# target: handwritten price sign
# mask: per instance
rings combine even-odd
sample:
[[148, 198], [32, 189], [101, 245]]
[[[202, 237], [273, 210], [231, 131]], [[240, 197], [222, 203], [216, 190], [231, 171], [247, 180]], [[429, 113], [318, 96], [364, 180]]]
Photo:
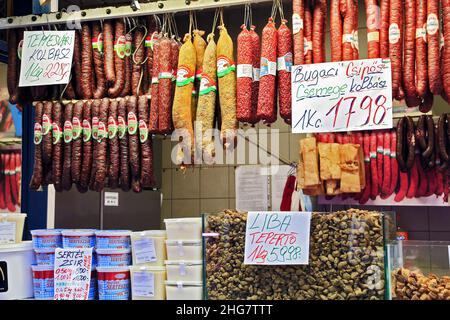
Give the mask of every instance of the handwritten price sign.
[[249, 212], [246, 226], [245, 249], [245, 257], [244, 264], [257, 265], [307, 265], [309, 262], [309, 247], [311, 212]]
[[54, 282], [54, 300], [87, 300], [88, 298], [90, 285], [92, 257], [92, 248], [75, 249], [66, 249], [56, 248], [55, 253]]
[[381, 129], [392, 128], [392, 85], [390, 60], [378, 59], [361, 60], [294, 66], [292, 72], [292, 133], [299, 133], [336, 132]]
[[70, 80], [75, 34], [74, 30], [60, 31], [44, 31], [25, 31], [22, 47], [22, 52], [20, 78], [19, 86], [23, 87], [60, 84], [67, 84]]

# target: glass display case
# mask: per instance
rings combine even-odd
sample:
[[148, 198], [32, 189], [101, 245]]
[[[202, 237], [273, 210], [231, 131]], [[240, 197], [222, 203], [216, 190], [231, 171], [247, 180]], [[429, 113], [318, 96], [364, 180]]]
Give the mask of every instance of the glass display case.
[[322, 213], [312, 213], [311, 221], [309, 265], [287, 265], [277, 266], [244, 264], [245, 235], [247, 214], [229, 210], [216, 214], [204, 214], [204, 232], [208, 234], [204, 241], [204, 270], [205, 298], [216, 300], [230, 299], [239, 300], [254, 300], [258, 299], [271, 300], [292, 299], [325, 300], [365, 299], [380, 300], [385, 298], [385, 244], [395, 237], [395, 214], [353, 209], [345, 211]]
[[389, 242], [386, 248], [388, 260], [388, 289], [388, 298], [398, 300], [450, 300], [450, 241], [408, 241], [397, 241]]

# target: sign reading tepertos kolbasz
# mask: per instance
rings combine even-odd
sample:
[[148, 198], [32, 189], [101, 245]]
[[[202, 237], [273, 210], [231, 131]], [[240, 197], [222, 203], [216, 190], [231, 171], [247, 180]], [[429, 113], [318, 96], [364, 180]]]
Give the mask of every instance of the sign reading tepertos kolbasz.
[[366, 60], [359, 60], [294, 66], [292, 70], [292, 133], [300, 133], [336, 132], [392, 128], [392, 91], [391, 64], [389, 59], [368, 59]]
[[309, 260], [309, 249], [311, 212], [274, 212], [248, 212], [246, 227], [245, 244], [245, 255], [244, 264], [259, 265], [307, 265]]
[[25, 31], [23, 41], [19, 46], [18, 50], [21, 61], [20, 76], [19, 87], [62, 84], [66, 84], [70, 81], [75, 34], [74, 30], [56, 31]]

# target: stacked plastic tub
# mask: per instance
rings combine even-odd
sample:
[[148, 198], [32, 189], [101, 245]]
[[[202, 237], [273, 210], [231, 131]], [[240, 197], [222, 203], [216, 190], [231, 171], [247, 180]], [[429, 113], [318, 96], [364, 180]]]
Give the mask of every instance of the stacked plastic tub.
[[167, 280], [165, 283], [167, 300], [203, 300], [202, 255], [202, 244], [201, 240], [202, 228], [202, 223], [201, 218], [181, 218], [177, 219], [164, 219], [166, 227], [167, 235], [166, 245], [168, 258], [165, 262], [167, 271]]
[[99, 300], [129, 300], [130, 294], [130, 275], [129, 266], [131, 263], [131, 254], [130, 239], [131, 231], [127, 230], [104, 230], [95, 232], [95, 241], [97, 261], [98, 288]]
[[[55, 248], [93, 248], [95, 245], [95, 230], [86, 229], [74, 230], [48, 229], [41, 230], [35, 230], [31, 231], [34, 249], [36, 256], [36, 265], [32, 265], [33, 275], [34, 297], [38, 300], [50, 300], [54, 298], [54, 272]], [[97, 278], [95, 254], [93, 254], [92, 268], [89, 295], [88, 300], [95, 300], [97, 296]]]
[[166, 298], [164, 283], [166, 279], [166, 269], [164, 263], [167, 257], [165, 245], [166, 235], [166, 231], [162, 230], [148, 230], [150, 231], [133, 232], [131, 236], [133, 265], [130, 267], [132, 296], [132, 300], [165, 300]]

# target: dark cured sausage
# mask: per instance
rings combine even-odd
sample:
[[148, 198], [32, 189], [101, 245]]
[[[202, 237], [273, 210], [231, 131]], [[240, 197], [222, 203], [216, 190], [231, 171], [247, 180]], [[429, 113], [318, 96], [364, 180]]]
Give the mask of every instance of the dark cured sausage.
[[120, 154], [119, 146], [118, 127], [117, 121], [118, 109], [118, 103], [116, 100], [112, 100], [109, 105], [108, 118], [108, 144], [109, 148], [108, 153], [109, 160], [108, 163], [108, 183], [109, 187], [113, 189], [117, 188], [119, 184]]
[[103, 41], [103, 35], [100, 24], [99, 22], [93, 22], [92, 31], [92, 44], [93, 58], [95, 73], [96, 83], [96, 87], [93, 93], [93, 97], [96, 99], [104, 98], [106, 91], [106, 82], [104, 70], [104, 65], [102, 49], [99, 46], [100, 41]]
[[131, 182], [130, 181], [130, 171], [129, 158], [128, 137], [128, 133], [126, 128], [127, 110], [127, 101], [124, 99], [120, 99], [118, 107], [118, 123], [119, 127], [118, 131], [118, 135], [120, 143], [120, 168], [119, 185], [123, 191], [129, 191]]
[[342, 60], [342, 22], [340, 8], [340, 0], [331, 0], [330, 13], [330, 35], [331, 57], [331, 61], [335, 62]]
[[113, 20], [108, 20], [103, 23], [103, 35], [104, 57], [104, 64], [106, 80], [108, 87], [112, 87], [116, 80], [114, 62], [114, 47], [113, 24]]
[[134, 96], [130, 96], [127, 102], [127, 108], [128, 116], [127, 114], [128, 122], [128, 133], [129, 155], [129, 159], [131, 170], [131, 175], [133, 179], [139, 179], [140, 171], [140, 163], [139, 140], [138, 132], [137, 109], [137, 98]]
[[154, 55], [153, 50], [154, 39], [157, 34], [157, 28], [155, 22], [155, 18], [153, 17], [148, 17], [147, 22], [147, 36], [145, 40], [146, 58], [147, 59], [146, 66], [146, 72], [148, 76], [148, 89], [144, 90], [147, 94], [151, 94], [152, 83], [153, 65], [154, 64], [153, 59]]
[[53, 131], [53, 137], [52, 160], [52, 172], [53, 184], [56, 192], [60, 192], [63, 190], [62, 185], [62, 168], [63, 156], [62, 152], [63, 146], [63, 133], [62, 129], [63, 125], [63, 112], [61, 103], [55, 102], [52, 109], [52, 113], [53, 125], [52, 123]]
[[153, 158], [152, 141], [151, 136], [148, 132], [149, 110], [148, 106], [149, 104], [148, 100], [146, 96], [140, 96], [138, 101], [139, 123], [139, 134], [141, 145], [141, 162], [140, 183], [143, 188], [150, 188], [154, 185], [153, 170]]
[[82, 70], [81, 52], [82, 48], [81, 47], [80, 32], [77, 30], [75, 30], [74, 47], [73, 60], [73, 64], [74, 64], [72, 72], [73, 72], [73, 76], [75, 80], [75, 90], [77, 97], [83, 97], [82, 82], [82, 73], [81, 68]]
[[416, 56], [415, 60], [416, 74], [416, 83], [417, 95], [422, 98], [425, 97], [426, 93], [428, 89], [427, 50], [426, 20], [427, 0], [416, 0], [416, 8], [417, 6], [416, 15]]
[[438, 122], [437, 137], [437, 148], [440, 158], [442, 162], [448, 162], [450, 159], [449, 154], [447, 150], [447, 146], [449, 145], [450, 141], [448, 140], [446, 128], [450, 128], [450, 123], [448, 123], [448, 114], [442, 114], [439, 118]]
[[30, 183], [30, 189], [37, 190], [41, 186], [43, 178], [42, 153], [42, 121], [43, 109], [44, 107], [42, 102], [37, 102], [35, 107], [34, 128], [34, 143], [35, 147], [34, 158], [34, 164], [32, 177]]
[[389, 56], [389, 27], [390, 1], [388, 0], [380, 0], [380, 16], [381, 20], [380, 29], [380, 57], [383, 58], [388, 58]]
[[292, 23], [293, 31], [294, 61], [294, 65], [299, 65], [304, 63], [304, 39], [305, 41], [304, 34], [304, 0], [293, 0], [293, 10]]
[[403, 85], [405, 92], [405, 99], [408, 107], [414, 107], [419, 105], [420, 101], [417, 96], [417, 92], [415, 84], [416, 73], [415, 70], [415, 57], [416, 23], [416, 0], [405, 0], [405, 27], [403, 61]]
[[[365, 0], [366, 18], [367, 33], [368, 43], [368, 59], [376, 58], [380, 57], [380, 12], [378, 8], [377, 0]], [[333, 25], [332, 29], [335, 27]]]
[[402, 52], [403, 36], [402, 31], [403, 31], [402, 2], [401, 0], [391, 0], [390, 5], [390, 10], [389, 17], [390, 15], [389, 38], [389, 56], [391, 60], [392, 72], [392, 96], [397, 100], [401, 100], [402, 98], [401, 80], [402, 76]]
[[[428, 53], [428, 71], [430, 90], [433, 94], [437, 95], [441, 94], [442, 88], [439, 55], [440, 51], [440, 47], [439, 18], [439, 0], [427, 0], [427, 23], [426, 27], [427, 31]], [[443, 16], [445, 22], [445, 16], [446, 8], [445, 1], [442, 2]]]
[[82, 164], [81, 168], [80, 179], [78, 186], [78, 190], [86, 192], [88, 188], [89, 184], [92, 162], [92, 138], [91, 115], [91, 108], [93, 104], [92, 101], [89, 101], [84, 104], [83, 109], [82, 123], [83, 131], [82, 129], [83, 149]]
[[132, 66], [132, 52], [131, 45], [132, 47], [133, 38], [131, 33], [127, 33], [125, 37], [127, 45], [126, 49], [125, 64], [124, 63], [125, 72], [124, 70], [125, 76], [125, 80], [124, 87], [122, 91], [119, 96], [122, 97], [128, 96], [131, 92], [131, 88]]
[[[292, 55], [292, 36], [291, 31], [286, 24], [287, 20], [283, 20], [278, 30], [278, 43], [277, 47], [278, 53], [278, 61], [277, 65], [278, 73], [278, 79], [277, 83], [278, 87], [278, 102], [281, 116], [287, 124], [291, 124], [291, 77]], [[251, 94], [251, 85], [248, 90]]]
[[307, 64], [311, 64], [312, 62], [312, 33], [313, 25], [311, 5], [312, 0], [305, 0], [304, 21], [305, 48], [304, 51], [305, 56], [304, 63]]
[[125, 33], [125, 27], [123, 19], [117, 19], [115, 25], [115, 33], [114, 56], [115, 78], [115, 82], [113, 87], [109, 88], [108, 93], [111, 98], [115, 98], [118, 97], [124, 88], [125, 84], [125, 46], [126, 42]]
[[95, 154], [94, 160], [95, 162], [95, 171], [94, 180], [92, 188], [95, 191], [99, 192], [104, 189], [107, 172], [107, 161], [106, 157], [107, 147], [107, 130], [106, 126], [108, 118], [109, 98], [105, 98], [101, 100], [99, 109], [98, 118], [99, 119], [98, 126], [98, 139], [94, 142]]
[[151, 77], [151, 101], [149, 127], [149, 133], [158, 133], [158, 122], [159, 118], [158, 114], [159, 110], [158, 111], [159, 105], [159, 96], [158, 92], [159, 86], [159, 62], [160, 56], [159, 52], [160, 44], [160, 40], [155, 38], [153, 46], [153, 65]]
[[91, 31], [90, 27], [88, 23], [84, 23], [82, 26], [81, 37], [81, 46], [82, 50], [81, 55], [81, 77], [82, 75], [81, 83], [81, 87], [83, 95], [83, 99], [87, 99], [92, 98], [93, 94], [94, 81], [93, 80], [93, 73], [92, 69], [93, 65], [93, 61], [91, 35]]
[[313, 45], [313, 63], [320, 63], [325, 62], [325, 32], [326, 20], [327, 4], [326, 0], [316, 0], [314, 5], [313, 16], [312, 47]]
[[71, 178], [73, 183], [78, 184], [80, 183], [81, 168], [82, 160], [82, 146], [83, 142], [82, 138], [82, 127], [83, 111], [84, 105], [83, 101], [78, 101], [74, 106], [73, 110], [71, 123], [72, 127], [72, 148], [71, 171]]
[[273, 123], [276, 119], [276, 107], [275, 103], [276, 97], [276, 88], [275, 84], [276, 78], [277, 43], [277, 31], [272, 18], [269, 18], [268, 24], [264, 27], [262, 35], [261, 63], [260, 82], [258, 99], [257, 118], [267, 123]]
[[132, 79], [131, 84], [132, 94], [136, 96], [140, 95], [142, 93], [143, 77], [143, 73], [142, 73], [145, 51], [144, 42], [143, 44], [144, 38], [144, 31], [141, 27], [135, 31], [134, 37], [134, 41], [135, 51], [133, 57], [132, 75]]
[[[442, 79], [443, 89], [445, 96], [448, 100], [450, 97], [450, 0], [442, 0], [442, 16], [444, 27], [444, 44], [443, 49], [444, 47], [443, 54], [443, 72]], [[430, 75], [430, 84], [431, 82], [431, 73]], [[436, 58], [437, 60], [437, 55]]]
[[252, 116], [252, 94], [253, 72], [253, 49], [251, 35], [245, 24], [241, 26], [242, 31], [239, 34], [237, 40], [237, 82], [236, 93], [237, 97], [236, 102], [236, 116], [238, 121], [245, 123], [250, 121]]
[[168, 134], [171, 130], [171, 123], [172, 89], [173, 84], [172, 79], [173, 71], [172, 42], [168, 37], [163, 37], [159, 43], [159, 47], [158, 66], [159, 70], [158, 99], [158, 132], [162, 134]]
[[98, 132], [99, 114], [101, 102], [103, 100], [95, 99], [91, 104], [91, 129], [92, 151], [92, 164], [89, 181], [89, 189], [94, 190], [94, 185], [96, 170], [97, 162], [96, 160], [98, 156], [98, 150], [97, 146]]
[[7, 86], [11, 103], [14, 104], [17, 102], [17, 98], [16, 93], [17, 95], [18, 75], [18, 50], [17, 31], [11, 28], [8, 32], [8, 56], [7, 79]]
[[[62, 175], [62, 188], [67, 191], [71, 189], [72, 183], [71, 175], [72, 165], [72, 144], [71, 140], [66, 140], [68, 141], [64, 141], [64, 155]], [[73, 111], [73, 104], [68, 102], [64, 109], [64, 123], [68, 122], [72, 123]]]
[[52, 152], [52, 115], [52, 102], [45, 102], [44, 106], [42, 119], [43, 135], [43, 142], [42, 140], [43, 148], [43, 152], [42, 157], [44, 166], [48, 166], [51, 162]]

